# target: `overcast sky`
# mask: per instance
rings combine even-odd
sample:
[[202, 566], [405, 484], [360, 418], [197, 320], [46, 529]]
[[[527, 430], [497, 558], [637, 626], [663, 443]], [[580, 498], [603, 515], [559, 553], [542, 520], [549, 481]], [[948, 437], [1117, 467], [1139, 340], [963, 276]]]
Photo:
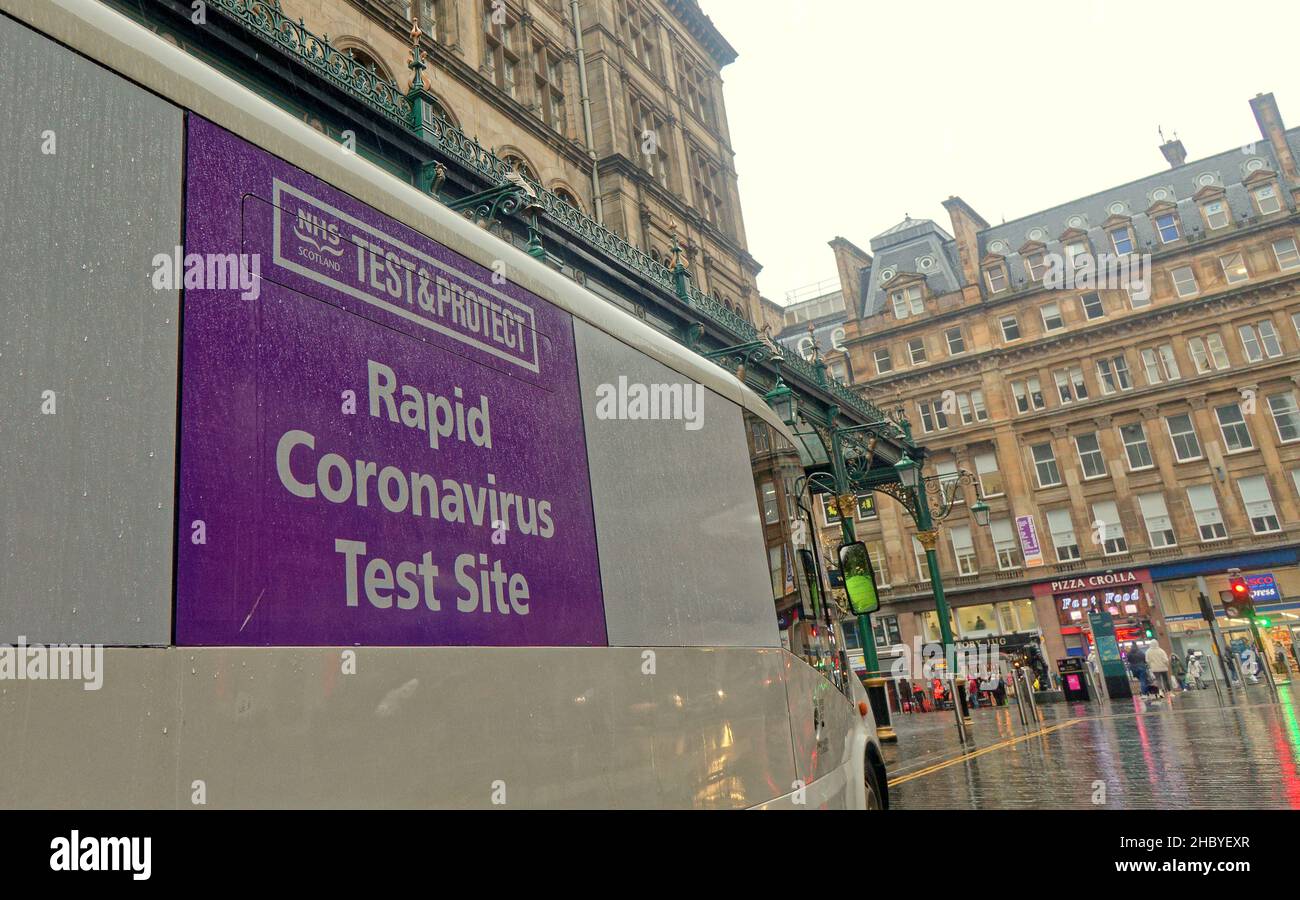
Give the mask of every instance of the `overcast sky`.
[[722, 72], [750, 253], [764, 266], [757, 280], [764, 296], [783, 303], [788, 290], [836, 275], [828, 241], [839, 234], [869, 251], [869, 240], [909, 214], [951, 228], [941, 200], [958, 194], [993, 225], [1165, 169], [1156, 127], [1181, 138], [1192, 161], [1259, 139], [1248, 100], [1259, 92], [1274, 92], [1287, 127], [1300, 126], [1300, 76], [1292, 43], [1300, 22], [1298, 0], [1252, 0], [1248, 2], [1075, 0], [1065, 3], [946, 0], [699, 0], [740, 57]]

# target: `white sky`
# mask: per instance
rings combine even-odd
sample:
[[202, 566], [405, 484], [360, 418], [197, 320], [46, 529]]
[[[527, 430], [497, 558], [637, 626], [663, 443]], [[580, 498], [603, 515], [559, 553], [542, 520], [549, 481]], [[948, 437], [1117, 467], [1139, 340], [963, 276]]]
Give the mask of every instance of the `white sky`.
[[1158, 149], [1157, 125], [1183, 140], [1190, 162], [1259, 139], [1248, 101], [1258, 92], [1274, 92], [1287, 127], [1300, 126], [1300, 74], [1291, 48], [1300, 20], [1298, 0], [1181, 0], [1075, 0], [1067, 5], [1030, 0], [700, 0], [701, 6], [740, 54], [722, 73], [749, 250], [764, 267], [757, 280], [764, 296], [782, 303], [788, 290], [836, 275], [828, 241], [839, 234], [868, 251], [869, 239], [904, 218], [931, 218], [951, 231], [941, 200], [958, 194], [993, 225], [1168, 168]]

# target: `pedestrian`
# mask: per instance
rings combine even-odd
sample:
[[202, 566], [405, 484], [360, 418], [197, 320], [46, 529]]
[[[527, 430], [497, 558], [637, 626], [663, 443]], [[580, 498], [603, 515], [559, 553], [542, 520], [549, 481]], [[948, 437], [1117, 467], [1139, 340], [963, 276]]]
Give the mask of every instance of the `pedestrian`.
[[1147, 666], [1150, 672], [1158, 698], [1165, 698], [1166, 692], [1172, 690], [1169, 679], [1170, 673], [1170, 660], [1168, 654], [1157, 644], [1153, 644], [1146, 652], [1145, 656]]
[[1145, 653], [1140, 645], [1135, 644], [1126, 655], [1128, 664], [1139, 683], [1140, 695], [1145, 696], [1149, 691], [1148, 674]]
[[1193, 651], [1188, 657], [1185, 684], [1186, 689], [1191, 689], [1192, 685], [1196, 684], [1196, 689], [1201, 690], [1205, 689], [1202, 679], [1203, 671], [1203, 654], [1199, 651]]
[[1180, 689], [1183, 688], [1186, 674], [1186, 666], [1182, 658], [1176, 653], [1170, 655], [1170, 669], [1173, 683]]

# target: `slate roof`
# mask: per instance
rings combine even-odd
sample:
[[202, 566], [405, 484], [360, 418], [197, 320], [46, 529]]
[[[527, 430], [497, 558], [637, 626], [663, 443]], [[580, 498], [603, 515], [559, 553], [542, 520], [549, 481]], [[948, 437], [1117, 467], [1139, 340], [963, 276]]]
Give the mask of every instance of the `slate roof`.
[[[1073, 226], [1085, 231], [1094, 253], [1112, 253], [1112, 243], [1102, 224], [1114, 214], [1130, 217], [1138, 252], [1153, 252], [1161, 246], [1155, 227], [1145, 211], [1162, 198], [1176, 205], [1183, 236], [1193, 242], [1204, 235], [1205, 227], [1193, 196], [1208, 184], [1222, 188], [1234, 221], [1248, 221], [1254, 214], [1249, 192], [1242, 180], [1257, 170], [1282, 171], [1269, 142], [1261, 138], [1251, 143], [1169, 169], [982, 230], [978, 235], [979, 259], [994, 252], [1004, 255], [1013, 288], [1024, 287], [1029, 277], [1019, 251], [1030, 240], [1042, 241], [1048, 253], [1062, 253], [1061, 235]], [[931, 293], [941, 294], [957, 290], [964, 284], [956, 242], [944, 229], [929, 219], [906, 219], [873, 238], [870, 245], [874, 260], [861, 274], [864, 317], [886, 309], [889, 279], [905, 272], [923, 274]], [[1300, 159], [1300, 127], [1285, 132], [1293, 153]], [[1278, 190], [1280, 201], [1292, 205], [1286, 190]], [[921, 266], [928, 258], [929, 268]]]

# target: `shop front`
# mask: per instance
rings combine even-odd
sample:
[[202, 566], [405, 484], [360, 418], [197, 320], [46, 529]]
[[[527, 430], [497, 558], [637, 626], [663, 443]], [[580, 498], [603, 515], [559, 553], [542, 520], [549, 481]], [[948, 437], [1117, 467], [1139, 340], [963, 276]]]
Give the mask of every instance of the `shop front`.
[[[1157, 641], [1164, 624], [1154, 593], [1150, 572], [1146, 569], [1125, 569], [1061, 578], [1032, 585], [1035, 597], [1050, 603], [1053, 608], [1066, 656], [1086, 657], [1092, 649], [1092, 636], [1088, 616], [1090, 612], [1108, 612], [1114, 621], [1116, 640], [1124, 653], [1136, 646], [1146, 647]], [[1151, 625], [1152, 637], [1148, 637], [1147, 622]]]
[[1226, 616], [1223, 600], [1229, 595], [1230, 570], [1239, 570], [1249, 587], [1263, 644], [1263, 662], [1271, 666], [1275, 676], [1287, 680], [1300, 677], [1300, 661], [1296, 660], [1300, 645], [1300, 569], [1296, 564], [1296, 547], [1254, 553], [1187, 560], [1151, 568], [1159, 606], [1167, 624], [1172, 652], [1184, 661], [1199, 653], [1204, 661], [1204, 677], [1223, 678], [1222, 668], [1217, 662], [1211, 629], [1201, 610], [1199, 598], [1203, 585], [1227, 650], [1235, 656], [1239, 669], [1242, 656], [1253, 643], [1248, 620]]

